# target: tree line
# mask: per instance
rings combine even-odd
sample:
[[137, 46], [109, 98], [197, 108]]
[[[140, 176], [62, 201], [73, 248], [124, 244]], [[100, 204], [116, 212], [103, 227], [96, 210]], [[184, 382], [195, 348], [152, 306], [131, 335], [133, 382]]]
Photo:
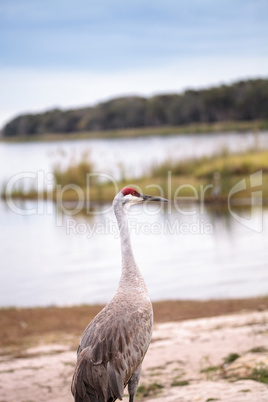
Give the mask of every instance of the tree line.
[[204, 123], [230, 121], [246, 121], [262, 119], [268, 120], [268, 79], [257, 79], [237, 82], [231, 85], [223, 85], [207, 89], [195, 90], [188, 90], [181, 94], [173, 94], [159, 95], [148, 98], [136, 96], [118, 98], [97, 104], [96, 106], [69, 110], [54, 109], [41, 113], [20, 115], [6, 124], [2, 132], [4, 137], [38, 135], [48, 133], [66, 133], [86, 131], [95, 131], [119, 129], [164, 126], [178, 126], [193, 123]]

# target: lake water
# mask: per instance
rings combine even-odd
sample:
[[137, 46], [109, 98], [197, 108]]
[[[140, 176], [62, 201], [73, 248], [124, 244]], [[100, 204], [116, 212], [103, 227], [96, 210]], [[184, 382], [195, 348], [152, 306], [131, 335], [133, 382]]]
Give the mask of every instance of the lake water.
[[[189, 205], [192, 214], [185, 214], [175, 208], [166, 205], [158, 212], [154, 204], [146, 208], [134, 207], [129, 217], [133, 247], [137, 262], [145, 278], [151, 300], [175, 299], [198, 299], [244, 297], [268, 294], [268, 208], [254, 207], [252, 211], [240, 208], [234, 211], [234, 215], [221, 208], [203, 208], [198, 204]], [[111, 298], [116, 290], [120, 274], [121, 258], [117, 227], [110, 205], [100, 205], [89, 215], [68, 216], [57, 210], [54, 204], [49, 202], [39, 205], [39, 212], [31, 215], [16, 213], [1, 200], [0, 205], [1, 233], [0, 306], [30, 306], [69, 305], [85, 303], [105, 303]], [[121, 167], [114, 168], [115, 161], [123, 165], [129, 175], [139, 175], [156, 161], [162, 161], [170, 155], [181, 157], [213, 153], [221, 147], [228, 147], [232, 150], [251, 147], [256, 143], [253, 135], [228, 134], [217, 136], [212, 135], [155, 137], [124, 140], [63, 141], [58, 143], [0, 144], [0, 169], [2, 181], [7, 181], [11, 175], [24, 171], [35, 171], [42, 168], [47, 173], [51, 168], [51, 153], [60, 148], [70, 154], [74, 151], [80, 153], [85, 149], [91, 149], [93, 159], [99, 161], [98, 169], [119, 176]], [[250, 217], [261, 222], [261, 229], [258, 233], [246, 226]], [[17, 205], [22, 211], [37, 208], [36, 202], [27, 202]], [[260, 133], [258, 140], [262, 147], [268, 148], [268, 133]], [[235, 217], [244, 217], [243, 225]]]
[[186, 135], [179, 135], [143, 137], [131, 139], [109, 139], [78, 140], [47, 142], [17, 143], [8, 143], [0, 142], [0, 186], [9, 180], [11, 176], [23, 172], [31, 172], [42, 171], [47, 174], [53, 170], [53, 166], [58, 162], [67, 163], [71, 158], [78, 159], [83, 153], [88, 151], [96, 172], [104, 172], [111, 175], [116, 179], [120, 179], [122, 173], [132, 179], [150, 171], [150, 168], [154, 165], [173, 158], [177, 160], [194, 157], [207, 156], [226, 150], [233, 152], [240, 152], [257, 146], [262, 149], [268, 149], [268, 132], [260, 132], [257, 137], [250, 133], [229, 133]]
[[[138, 263], [144, 275], [152, 300], [171, 299], [194, 299], [244, 297], [268, 294], [268, 250], [267, 246], [268, 210], [263, 210], [263, 229], [261, 233], [257, 233], [245, 227], [221, 210], [206, 209], [202, 214], [196, 209], [195, 215], [181, 215], [174, 208], [170, 211], [163, 210], [155, 214], [149, 214], [140, 207], [135, 207], [129, 218], [134, 252]], [[53, 205], [45, 205], [51, 213], [29, 216], [16, 215], [1, 202], [0, 206], [1, 230], [0, 238], [2, 251], [0, 281], [1, 285], [0, 306], [68, 305], [86, 303], [103, 303], [108, 301], [115, 292], [120, 275], [121, 257], [116, 223], [112, 211], [104, 212], [108, 206], [102, 206], [103, 214], [73, 217], [61, 216], [55, 212]], [[30, 208], [35, 205], [28, 202], [25, 208]]]

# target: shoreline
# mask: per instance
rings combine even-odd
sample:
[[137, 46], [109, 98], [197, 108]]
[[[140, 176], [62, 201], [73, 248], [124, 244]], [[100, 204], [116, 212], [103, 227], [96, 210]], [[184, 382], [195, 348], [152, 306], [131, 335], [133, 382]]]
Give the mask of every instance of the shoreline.
[[[54, 342], [60, 337], [63, 342], [74, 344], [76, 343], [87, 325], [105, 305], [80, 305], [82, 306], [60, 307], [35, 307], [29, 308], [9, 307], [0, 309], [0, 343], [1, 345], [0, 354], [11, 354], [16, 355], [21, 353], [30, 346], [35, 346], [41, 343]], [[202, 301], [186, 300], [169, 300], [153, 302], [154, 316], [154, 324], [170, 322], [179, 322], [187, 320], [198, 319], [221, 316], [247, 311], [261, 311], [268, 310], [268, 296], [261, 297], [237, 299], [215, 299]]]
[[267, 131], [268, 127], [268, 120], [253, 120], [251, 121], [228, 121], [208, 123], [193, 123], [177, 126], [144, 127], [120, 129], [93, 131], [82, 131], [63, 133], [58, 133], [48, 132], [43, 134], [39, 134], [19, 136], [12, 136], [8, 137], [0, 136], [0, 142], [19, 142], [35, 142], [64, 141], [100, 139], [121, 139], [157, 136], [204, 134], [217, 134], [222, 132], [226, 134], [236, 132], [244, 133], [245, 132], [252, 132], [257, 133], [260, 131]]
[[[88, 175], [94, 172], [94, 165], [82, 157], [81, 162], [71, 163], [63, 170], [59, 167], [53, 170], [53, 182], [43, 188], [33, 188], [25, 189], [23, 185], [10, 187], [8, 183], [4, 183], [0, 192], [0, 198], [10, 203], [14, 200], [48, 201], [56, 203], [61, 207], [65, 206], [77, 208], [81, 211], [92, 208], [92, 203], [111, 202], [121, 186], [124, 187], [133, 182], [140, 188], [151, 188], [154, 181], [153, 195], [159, 195], [159, 188], [162, 193], [168, 194], [169, 200], [174, 199], [174, 203], [182, 202], [186, 199], [192, 201], [203, 202], [209, 205], [224, 206], [230, 203], [234, 205], [251, 205], [252, 199], [251, 187], [242, 187], [230, 194], [230, 190], [247, 177], [257, 173], [262, 186], [261, 198], [263, 203], [267, 205], [268, 195], [268, 162], [268, 150], [254, 150], [239, 153], [215, 154], [209, 158], [205, 157], [190, 159], [185, 161], [173, 160], [167, 160], [153, 167], [147, 174], [135, 179], [107, 180], [103, 183], [96, 181], [89, 186]], [[39, 179], [36, 173], [35, 180]]]
[[[180, 402], [218, 400], [229, 402], [250, 402], [255, 401], [264, 402], [268, 400], [268, 296], [251, 299], [213, 300], [203, 302], [183, 301], [167, 301], [154, 303], [154, 309], [156, 314], [152, 341], [144, 360], [142, 374], [136, 396], [136, 401]], [[13, 344], [13, 353], [7, 348], [0, 350], [0, 389], [3, 402], [14, 400], [21, 402], [25, 401], [56, 402], [73, 402], [70, 386], [76, 360], [76, 350], [82, 331], [77, 330], [81, 323], [80, 311], [84, 322], [87, 315], [87, 322], [90, 315], [97, 312], [102, 306], [82, 306], [65, 308], [0, 309], [0, 324], [1, 332], [12, 332], [19, 328], [17, 348]], [[34, 329], [36, 338], [23, 339], [23, 333]], [[128, 402], [127, 388], [122, 402]], [[44, 325], [49, 327], [50, 332], [44, 332]], [[67, 319], [70, 320], [70, 328], [66, 328]], [[3, 321], [5, 315], [7, 322]]]

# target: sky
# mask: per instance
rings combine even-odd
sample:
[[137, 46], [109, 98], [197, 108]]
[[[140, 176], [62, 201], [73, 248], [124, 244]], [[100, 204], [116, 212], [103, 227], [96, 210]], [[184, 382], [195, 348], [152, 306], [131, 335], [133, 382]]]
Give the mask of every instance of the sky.
[[205, 88], [213, 85], [228, 84], [243, 79], [262, 77], [268, 77], [268, 0], [99, 0], [95, 2], [88, 0], [0, 0], [0, 128], [13, 117], [23, 113], [43, 111], [57, 107], [64, 109], [91, 105], [117, 96], [138, 95], [149, 96], [161, 93], [181, 92], [189, 88]]

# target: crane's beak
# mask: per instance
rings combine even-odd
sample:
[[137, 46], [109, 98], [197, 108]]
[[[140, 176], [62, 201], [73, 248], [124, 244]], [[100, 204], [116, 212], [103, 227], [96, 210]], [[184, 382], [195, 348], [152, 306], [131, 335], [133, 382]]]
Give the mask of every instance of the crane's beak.
[[153, 196], [142, 194], [141, 195], [141, 196], [144, 202], [145, 201], [155, 201], [168, 202], [168, 200], [164, 198]]

